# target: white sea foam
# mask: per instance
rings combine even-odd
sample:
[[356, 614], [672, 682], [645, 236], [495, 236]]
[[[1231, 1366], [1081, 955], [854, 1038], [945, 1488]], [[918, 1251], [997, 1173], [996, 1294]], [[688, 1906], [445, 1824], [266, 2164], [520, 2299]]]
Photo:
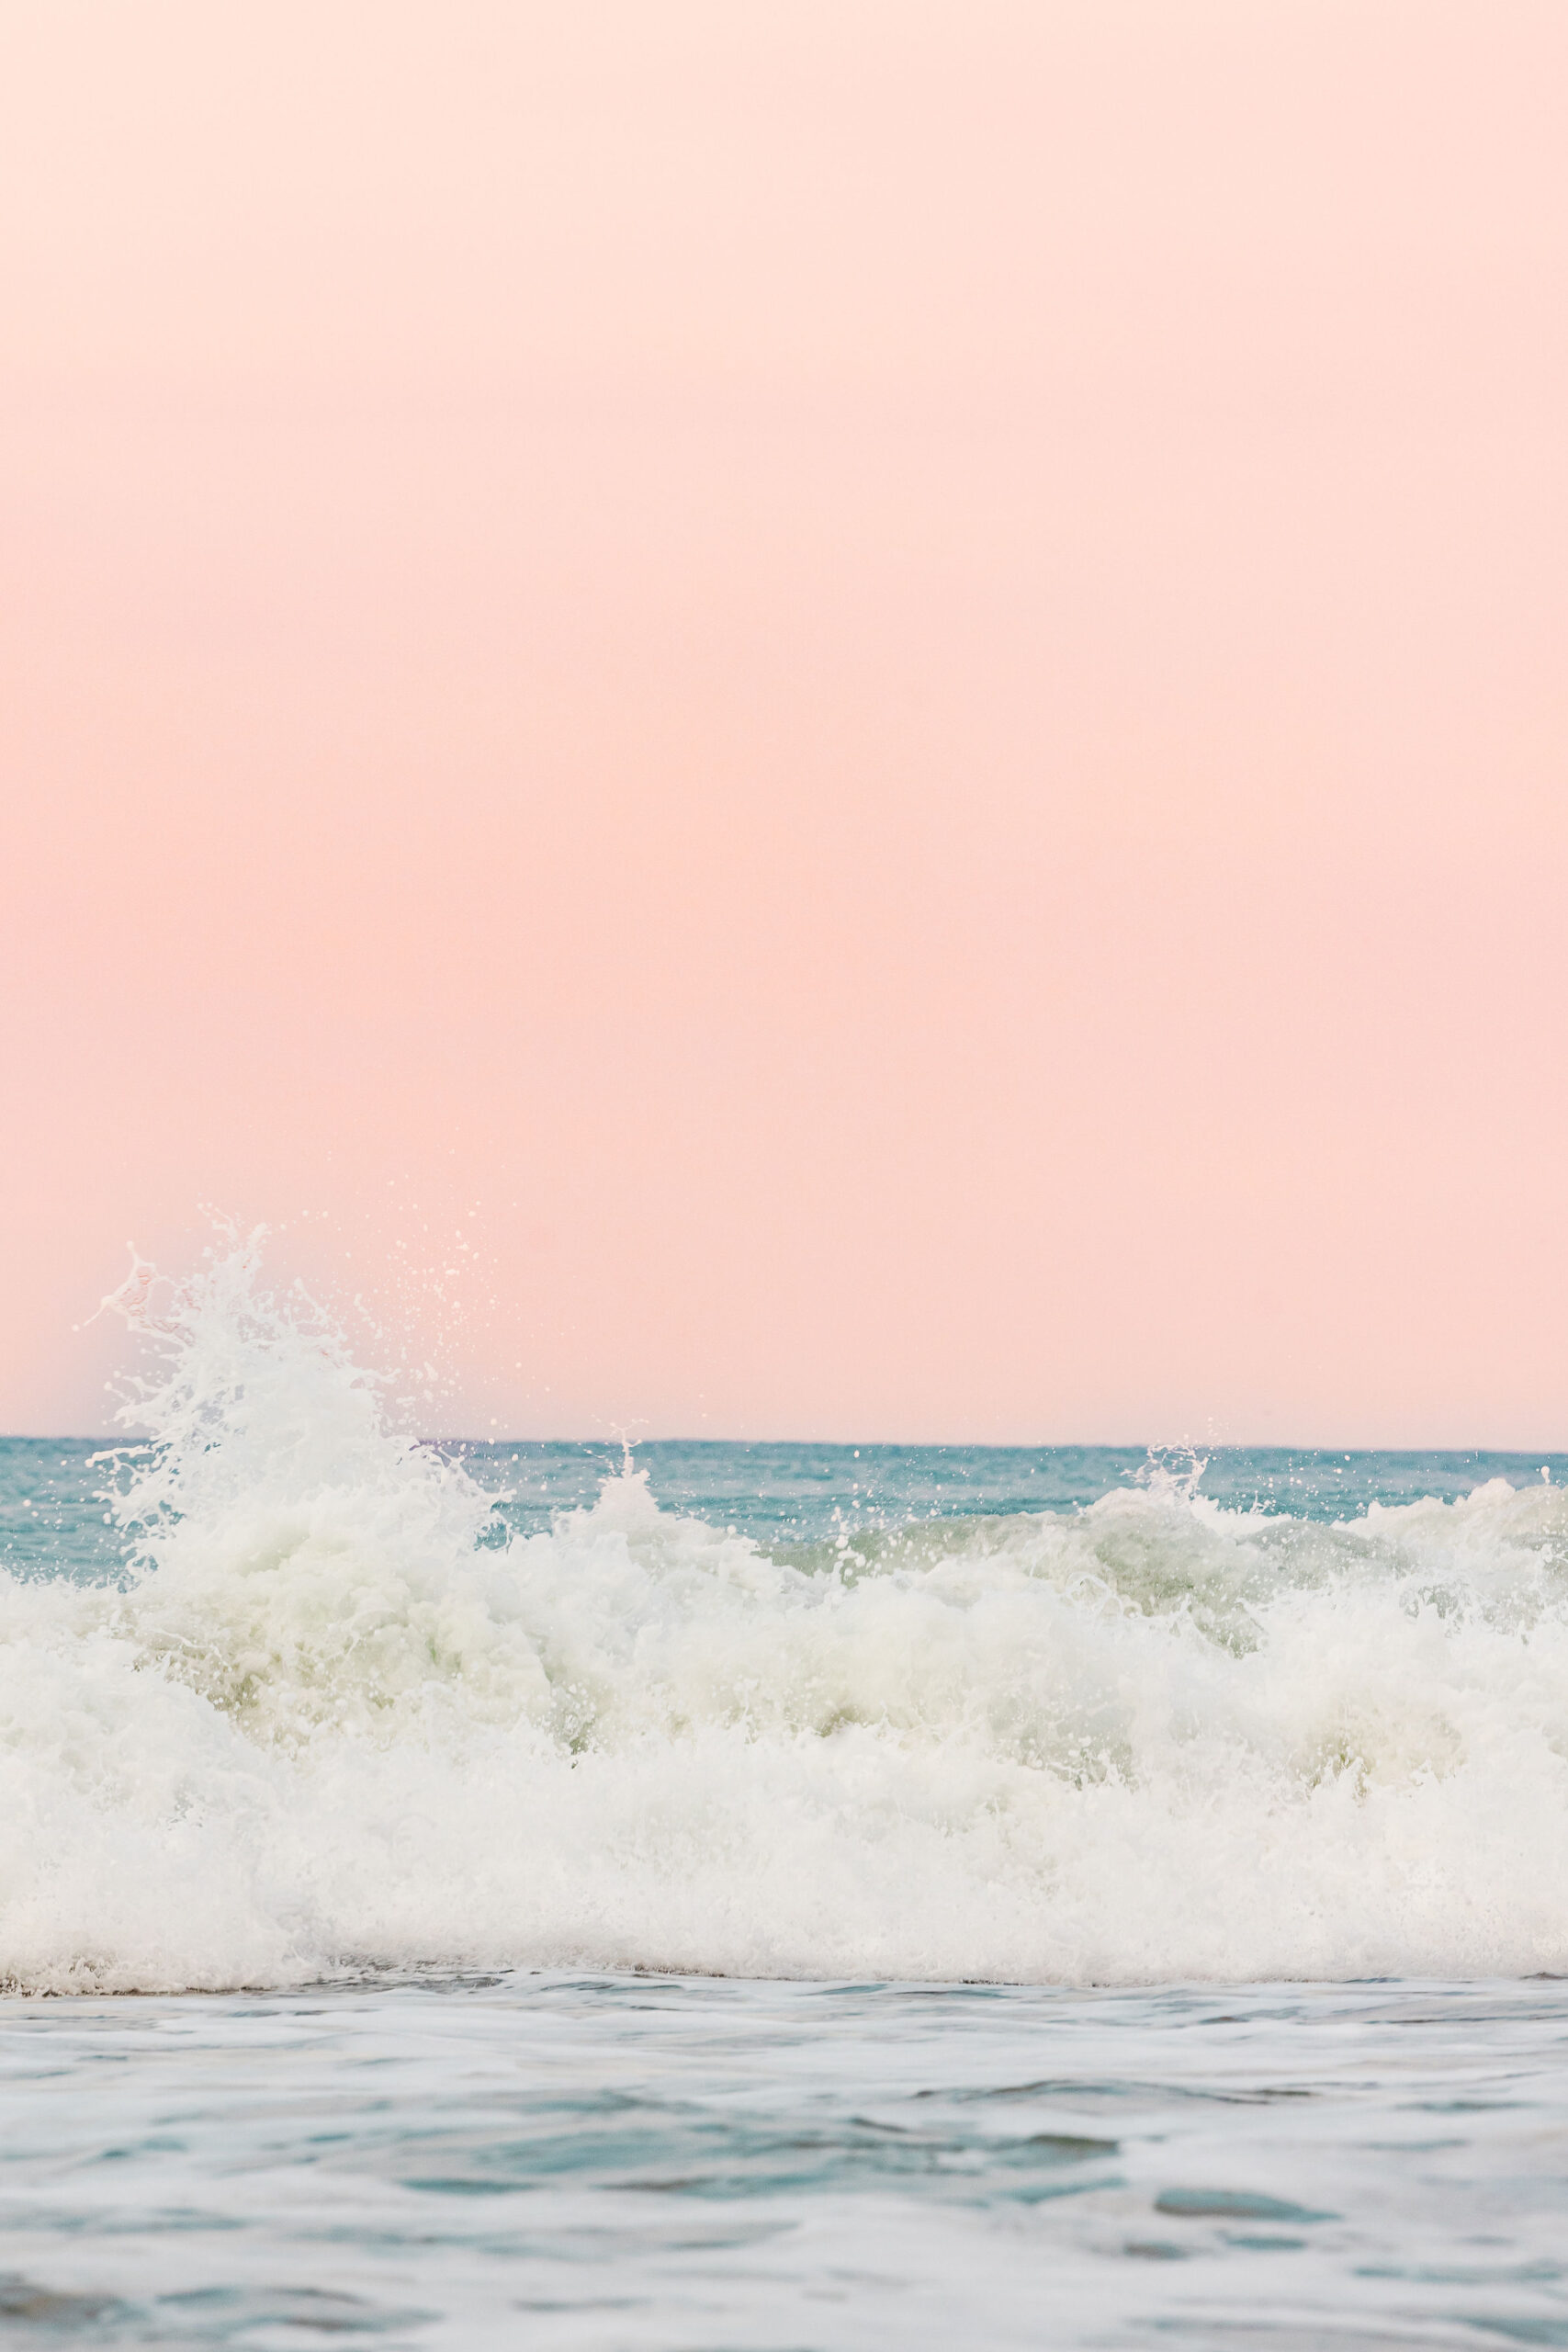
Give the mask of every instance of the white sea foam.
[[1377, 1509], [1338, 1527], [1224, 1511], [1169, 1480], [1072, 1512], [922, 1526], [869, 1554], [785, 1561], [701, 1521], [667, 1514], [630, 1469], [545, 1534], [490, 1546], [491, 1498], [459, 1467], [388, 1429], [375, 1384], [320, 1320], [268, 1298], [251, 1250], [236, 1249], [178, 1295], [152, 1341], [162, 1360], [133, 1408], [153, 1435], [115, 1506], [133, 1553], [124, 1590], [0, 1578], [0, 1982], [36, 1990], [276, 1986], [352, 1969], [577, 1963], [767, 1975], [1100, 1981], [1526, 1973], [1568, 1966], [1568, 1496], [1495, 1480], [1462, 1501]]

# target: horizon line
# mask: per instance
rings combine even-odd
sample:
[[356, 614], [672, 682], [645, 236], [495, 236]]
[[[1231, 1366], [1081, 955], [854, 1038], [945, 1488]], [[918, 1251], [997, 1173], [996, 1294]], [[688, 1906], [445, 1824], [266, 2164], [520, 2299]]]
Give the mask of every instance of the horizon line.
[[[626, 1440], [618, 1435], [494, 1436], [449, 1432], [417, 1432], [412, 1442], [433, 1446], [543, 1446], [623, 1449], [631, 1453], [657, 1446], [706, 1446], [748, 1449], [785, 1446], [849, 1452], [1078, 1453], [1213, 1455], [1240, 1453], [1331, 1455], [1349, 1459], [1363, 1455], [1485, 1455], [1521, 1460], [1549, 1459], [1568, 1464], [1568, 1444], [1540, 1446], [1474, 1442], [1379, 1444], [1221, 1439], [1112, 1440], [930, 1440], [665, 1435]], [[112, 1447], [147, 1442], [135, 1437], [117, 1438], [111, 1433], [42, 1431], [0, 1431], [0, 1445], [13, 1442]]]

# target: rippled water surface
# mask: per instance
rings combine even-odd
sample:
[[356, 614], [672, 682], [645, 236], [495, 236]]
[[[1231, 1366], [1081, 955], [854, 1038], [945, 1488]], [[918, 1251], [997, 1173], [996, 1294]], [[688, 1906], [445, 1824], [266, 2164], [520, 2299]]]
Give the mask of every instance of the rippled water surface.
[[6, 2002], [0, 2008], [5, 2104], [0, 2329], [4, 2340], [278, 2347], [359, 2335], [390, 2346], [658, 2347], [658, 2352], [797, 2352], [860, 2346], [1420, 2346], [1568, 2343], [1568, 1988], [1550, 1983], [1085, 1992], [887, 1984], [826, 1986], [548, 1973], [319, 1989], [306, 1995]]

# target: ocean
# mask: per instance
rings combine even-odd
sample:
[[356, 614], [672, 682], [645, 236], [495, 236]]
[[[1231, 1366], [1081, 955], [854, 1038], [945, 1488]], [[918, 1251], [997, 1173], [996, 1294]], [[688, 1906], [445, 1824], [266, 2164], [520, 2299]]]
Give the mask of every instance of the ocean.
[[384, 2344], [826, 2352], [864, 2345], [1568, 2345], [1568, 1456], [696, 1443], [442, 1443], [414, 1439], [337, 1331], [237, 1248], [179, 1294], [138, 1294], [129, 1442], [0, 1441], [0, 2339], [273, 2347], [346, 2334]]

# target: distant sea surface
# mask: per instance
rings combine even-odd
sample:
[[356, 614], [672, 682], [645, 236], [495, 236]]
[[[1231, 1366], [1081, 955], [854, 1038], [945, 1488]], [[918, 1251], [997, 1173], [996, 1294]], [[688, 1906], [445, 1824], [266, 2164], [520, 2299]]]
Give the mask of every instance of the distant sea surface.
[[[896, 1532], [935, 1520], [1001, 1519], [1079, 1510], [1122, 1491], [1179, 1493], [1233, 1512], [1332, 1522], [1391, 1505], [1462, 1501], [1495, 1479], [1530, 1489], [1544, 1476], [1568, 1492], [1568, 1453], [1466, 1449], [1415, 1451], [1093, 1446], [1018, 1447], [644, 1440], [628, 1452], [618, 1442], [592, 1441], [426, 1442], [432, 1451], [464, 1465], [508, 1530], [525, 1535], [547, 1533], [560, 1512], [588, 1510], [627, 1464], [646, 1474], [652, 1496], [665, 1514], [689, 1514], [775, 1549]], [[11, 1572], [97, 1579], [117, 1573], [124, 1555], [121, 1532], [105, 1518], [105, 1440], [0, 1437], [0, 1564]]]
[[388, 1424], [378, 1385], [321, 1320], [273, 1297], [240, 1250], [138, 1327], [137, 1443], [107, 1461], [85, 1441], [0, 1440], [0, 2341], [278, 2346], [345, 2335], [408, 2347], [511, 2345], [784, 2352], [866, 2345], [1568, 2345], [1568, 1457], [692, 1444], [452, 1446], [414, 1442]]

